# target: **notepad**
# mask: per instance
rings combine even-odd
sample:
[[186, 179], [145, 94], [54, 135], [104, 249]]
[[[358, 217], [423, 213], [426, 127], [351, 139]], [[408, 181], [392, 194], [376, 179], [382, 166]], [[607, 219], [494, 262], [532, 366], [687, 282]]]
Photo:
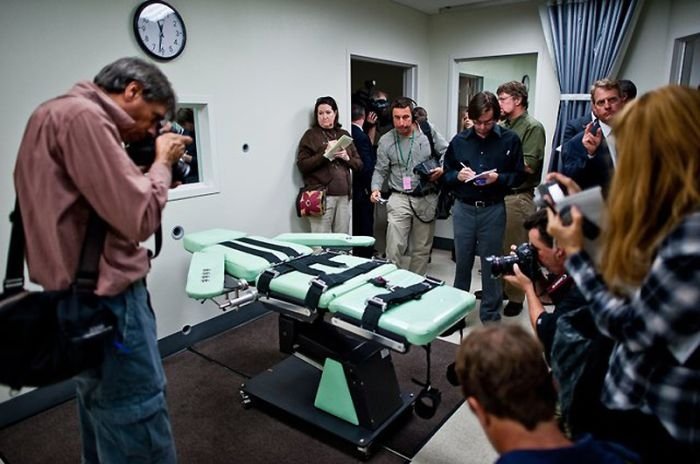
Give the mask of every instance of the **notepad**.
[[481, 178], [487, 177], [490, 173], [497, 172], [497, 169], [493, 169], [485, 171], [484, 171], [480, 173], [469, 179], [465, 180], [465, 183], [471, 182]]
[[352, 137], [346, 135], [342, 135], [334, 144], [330, 144], [324, 153], [323, 156], [329, 160], [333, 160], [337, 152], [344, 149], [350, 145], [353, 141]]

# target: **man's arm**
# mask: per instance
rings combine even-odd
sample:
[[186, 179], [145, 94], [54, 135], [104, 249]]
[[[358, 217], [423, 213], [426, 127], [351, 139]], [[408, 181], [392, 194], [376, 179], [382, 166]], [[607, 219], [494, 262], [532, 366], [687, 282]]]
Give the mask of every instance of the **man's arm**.
[[544, 127], [540, 125], [535, 125], [528, 129], [523, 136], [522, 141], [523, 158], [524, 160], [526, 172], [531, 173], [541, 172], [543, 160], [544, 160], [544, 151], [546, 140]]
[[78, 189], [98, 215], [122, 236], [135, 241], [144, 241], [160, 226], [161, 212], [165, 205], [171, 181], [171, 163], [183, 153], [186, 140], [192, 139], [174, 134], [164, 134], [157, 139], [156, 158], [147, 175], [143, 174], [130, 159], [123, 148], [120, 137], [109, 120], [95, 118], [93, 114], [79, 113], [72, 119], [64, 132], [63, 145], [67, 172]]

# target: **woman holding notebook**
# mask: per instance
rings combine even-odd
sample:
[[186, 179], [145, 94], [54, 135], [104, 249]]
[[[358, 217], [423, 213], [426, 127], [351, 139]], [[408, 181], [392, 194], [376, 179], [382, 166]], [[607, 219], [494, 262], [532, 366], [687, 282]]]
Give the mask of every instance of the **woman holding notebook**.
[[350, 170], [356, 171], [362, 169], [362, 161], [353, 144], [349, 133], [342, 129], [338, 121], [338, 109], [336, 101], [330, 96], [317, 98], [314, 109], [314, 122], [301, 138], [297, 155], [297, 166], [303, 176], [304, 190], [318, 190], [325, 191], [325, 207], [322, 214], [317, 216], [307, 215], [311, 226], [311, 232], [318, 233], [349, 233], [350, 219], [350, 204], [352, 183]]

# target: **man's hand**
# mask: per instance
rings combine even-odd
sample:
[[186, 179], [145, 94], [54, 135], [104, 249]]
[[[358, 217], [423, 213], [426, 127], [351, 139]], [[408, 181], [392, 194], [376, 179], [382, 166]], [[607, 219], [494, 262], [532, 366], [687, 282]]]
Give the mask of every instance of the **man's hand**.
[[576, 206], [572, 206], [571, 211], [572, 223], [567, 226], [563, 224], [559, 215], [554, 213], [551, 209], [547, 209], [548, 220], [547, 231], [556, 241], [556, 246], [563, 249], [569, 257], [581, 251], [583, 244], [583, 216]]
[[428, 179], [431, 182], [435, 182], [442, 176], [444, 171], [442, 167], [437, 167], [430, 171], [430, 175]]
[[192, 138], [188, 136], [185, 136], [172, 133], [164, 133], [157, 137], [155, 143], [155, 162], [159, 162], [170, 166], [174, 164], [184, 155], [186, 146], [192, 143]]
[[381, 194], [380, 190], [373, 190], [371, 194], [370, 199], [372, 203], [378, 203], [381, 198]]
[[593, 129], [594, 123], [592, 122], [585, 127], [584, 134], [582, 141], [584, 147], [589, 155], [593, 156], [598, 148], [602, 142], [603, 137], [602, 132], [599, 125], [595, 131]]
[[514, 275], [504, 275], [503, 279], [509, 283], [517, 287], [526, 293], [530, 289], [534, 290], [534, 286], [532, 281], [524, 274], [523, 274], [518, 265], [519, 264], [513, 264]]
[[486, 176], [476, 180], [475, 184], [480, 186], [487, 185], [494, 183], [498, 180], [498, 176], [499, 176], [498, 172], [491, 172]]
[[370, 111], [366, 116], [366, 121], [369, 125], [373, 126], [377, 124], [378, 117], [376, 113], [372, 111]]
[[474, 177], [476, 174], [471, 168], [465, 166], [458, 172], [457, 179], [462, 182], [465, 182], [470, 179]]

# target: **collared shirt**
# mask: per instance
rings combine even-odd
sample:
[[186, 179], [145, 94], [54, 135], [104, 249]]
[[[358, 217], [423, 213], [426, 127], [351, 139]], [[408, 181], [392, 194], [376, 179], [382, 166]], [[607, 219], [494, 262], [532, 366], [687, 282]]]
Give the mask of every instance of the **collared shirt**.
[[[445, 181], [453, 188], [457, 198], [468, 201], [499, 201], [514, 188], [522, 183], [526, 174], [523, 159], [522, 145], [519, 137], [514, 131], [495, 125], [492, 130], [485, 138], [478, 136], [473, 128], [464, 131], [453, 138], [446, 152], [444, 161]], [[478, 186], [471, 182], [462, 182], [457, 179], [457, 175], [462, 168], [462, 164], [474, 170], [477, 174], [490, 169], [497, 169], [498, 175], [498, 180], [490, 185]]]
[[159, 226], [171, 181], [171, 170], [162, 163], [154, 163], [147, 175], [143, 174], [129, 158], [123, 146], [120, 131], [133, 126], [134, 120], [111, 99], [108, 94], [92, 83], [83, 82], [75, 85], [68, 93], [40, 105], [29, 120], [19, 150], [14, 175], [15, 185], [21, 209], [26, 241], [26, 252], [30, 278], [48, 290], [66, 289], [73, 282], [85, 233], [90, 207], [107, 223], [107, 233], [99, 265], [99, 278], [96, 293], [105, 296], [116, 295], [147, 274], [150, 266], [147, 251], [138, 244], [147, 239]]
[[507, 128], [513, 130], [520, 138], [522, 146], [524, 162], [533, 172], [527, 174], [526, 180], [519, 186], [516, 187], [517, 190], [532, 189], [540, 183], [544, 157], [544, 150], [546, 141], [545, 130], [542, 124], [533, 117], [527, 111], [512, 120], [506, 120], [503, 125]]
[[700, 340], [700, 211], [687, 216], [666, 238], [659, 247], [649, 272], [639, 289], [629, 298], [616, 297], [607, 288], [601, 277], [597, 275], [590, 257], [584, 251], [569, 257], [565, 265], [588, 301], [597, 326], [602, 333], [616, 341], [605, 382], [602, 399], [607, 406], [617, 409], [638, 409], [655, 415], [674, 438], [682, 442], [700, 446], [700, 423], [697, 418], [700, 407], [700, 370], [697, 365], [683, 366], [693, 354], [697, 357], [698, 344]]
[[[380, 190], [384, 182], [388, 179], [388, 185], [390, 189], [398, 191], [413, 191], [420, 183], [420, 176], [413, 172], [415, 166], [431, 158], [431, 150], [428, 138], [419, 127], [415, 125], [411, 136], [401, 137], [395, 129], [390, 130], [379, 139], [375, 169], [372, 178], [371, 186], [372, 190]], [[448, 144], [442, 135], [431, 125], [431, 129], [436, 152], [443, 156]], [[410, 177], [411, 189], [404, 189], [403, 177]]]

